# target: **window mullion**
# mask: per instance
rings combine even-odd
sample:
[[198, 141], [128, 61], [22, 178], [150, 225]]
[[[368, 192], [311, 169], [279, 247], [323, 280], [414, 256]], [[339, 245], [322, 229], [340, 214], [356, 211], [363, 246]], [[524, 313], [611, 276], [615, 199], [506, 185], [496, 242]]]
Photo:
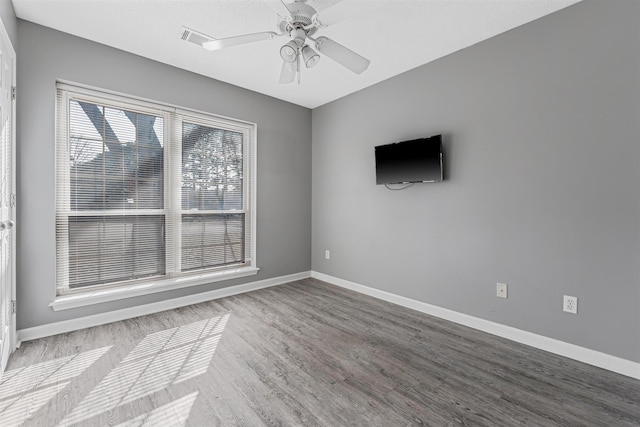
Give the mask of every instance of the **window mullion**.
[[167, 252], [166, 250], [167, 264], [169, 266], [168, 275], [175, 276], [181, 272], [181, 229], [182, 225], [181, 216], [181, 195], [182, 175], [181, 171], [182, 143], [182, 116], [172, 112], [167, 119], [167, 135], [169, 135], [168, 148], [166, 151], [166, 164], [169, 166], [165, 169], [167, 182], [165, 188], [169, 189], [166, 193], [167, 228]]

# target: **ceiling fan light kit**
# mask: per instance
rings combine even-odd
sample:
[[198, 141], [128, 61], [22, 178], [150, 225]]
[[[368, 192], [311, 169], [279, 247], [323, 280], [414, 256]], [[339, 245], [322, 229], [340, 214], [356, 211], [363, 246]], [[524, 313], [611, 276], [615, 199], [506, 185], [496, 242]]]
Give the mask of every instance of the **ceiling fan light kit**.
[[292, 63], [296, 61], [298, 54], [298, 46], [294, 40], [291, 40], [281, 47], [280, 54], [284, 62]]
[[[342, 45], [324, 36], [315, 39], [311, 37], [320, 29], [330, 26], [320, 21], [318, 12], [303, 0], [297, 0], [292, 3], [286, 3], [282, 0], [263, 0], [272, 5], [276, 5], [278, 9], [278, 32], [265, 32], [241, 35], [222, 39], [215, 39], [202, 43], [203, 48], [213, 51], [238, 45], [273, 39], [277, 37], [287, 36], [291, 39], [280, 48], [280, 55], [283, 61], [279, 83], [284, 84], [292, 83], [297, 77], [300, 84], [300, 57], [308, 69], [316, 66], [320, 59], [318, 52], [326, 56], [356, 74], [360, 74], [366, 70], [370, 64], [369, 60]], [[314, 43], [317, 52], [306, 43], [307, 39]], [[286, 10], [286, 16], [279, 15]]]
[[301, 50], [304, 62], [307, 68], [311, 68], [315, 66], [320, 61], [320, 57], [316, 51], [306, 44]]

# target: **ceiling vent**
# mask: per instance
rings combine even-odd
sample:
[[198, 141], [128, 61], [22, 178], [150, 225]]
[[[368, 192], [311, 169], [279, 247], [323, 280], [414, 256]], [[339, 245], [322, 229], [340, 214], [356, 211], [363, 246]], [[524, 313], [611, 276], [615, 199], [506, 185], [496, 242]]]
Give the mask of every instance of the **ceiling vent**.
[[198, 45], [202, 47], [203, 43], [211, 41], [216, 39], [201, 33], [195, 31], [186, 27], [181, 27], [181, 31], [179, 36], [182, 40], [190, 42]]

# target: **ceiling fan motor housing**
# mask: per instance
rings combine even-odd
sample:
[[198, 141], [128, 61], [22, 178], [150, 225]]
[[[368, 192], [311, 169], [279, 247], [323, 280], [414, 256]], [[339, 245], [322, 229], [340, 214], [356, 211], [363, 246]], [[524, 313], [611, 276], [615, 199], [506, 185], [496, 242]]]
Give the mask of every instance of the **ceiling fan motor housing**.
[[290, 12], [291, 16], [281, 19], [278, 24], [278, 27], [281, 33], [286, 33], [291, 34], [294, 39], [296, 39], [292, 33], [293, 31], [302, 29], [305, 33], [305, 35], [310, 36], [314, 34], [317, 30], [316, 26], [314, 24], [313, 17], [318, 13], [313, 7], [301, 2], [295, 2], [286, 5]]
[[300, 46], [304, 45], [306, 39], [307, 33], [304, 29], [302, 29], [298, 28], [291, 31], [290, 34], [291, 37], [295, 42], [298, 46]]

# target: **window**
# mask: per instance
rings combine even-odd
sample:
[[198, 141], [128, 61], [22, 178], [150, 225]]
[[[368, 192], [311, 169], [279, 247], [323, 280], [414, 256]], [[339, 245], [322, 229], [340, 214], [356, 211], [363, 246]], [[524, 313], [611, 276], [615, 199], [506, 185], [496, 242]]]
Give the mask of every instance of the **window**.
[[57, 93], [56, 180], [56, 267], [58, 295], [80, 291], [142, 283], [162, 284], [177, 278], [183, 283], [203, 277], [203, 273], [216, 272], [215, 278], [226, 278], [225, 273], [255, 268], [254, 217], [254, 171], [255, 125], [206, 114], [64, 84], [58, 84]]

